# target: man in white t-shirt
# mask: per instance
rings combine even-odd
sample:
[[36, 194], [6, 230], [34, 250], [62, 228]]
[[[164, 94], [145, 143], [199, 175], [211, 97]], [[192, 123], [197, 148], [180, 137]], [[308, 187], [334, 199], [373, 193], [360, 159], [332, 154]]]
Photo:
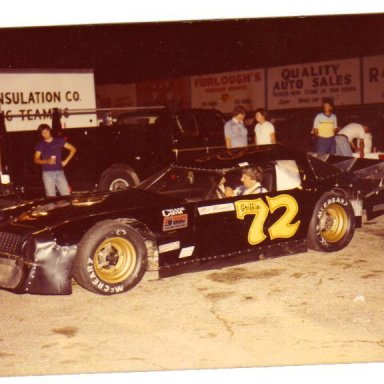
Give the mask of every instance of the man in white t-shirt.
[[[359, 152], [361, 157], [365, 156], [364, 155], [364, 139], [367, 133], [369, 133], [369, 129], [367, 125], [363, 124], [355, 123], [351, 123], [342, 128], [338, 133], [339, 135], [343, 135], [347, 137], [350, 144], [354, 152]], [[355, 142], [356, 139], [356, 144]]]
[[259, 145], [276, 144], [276, 138], [275, 129], [272, 123], [268, 122], [268, 116], [267, 111], [263, 108], [259, 108], [261, 109], [256, 110], [255, 117], [257, 123], [254, 130], [255, 132], [255, 144]]

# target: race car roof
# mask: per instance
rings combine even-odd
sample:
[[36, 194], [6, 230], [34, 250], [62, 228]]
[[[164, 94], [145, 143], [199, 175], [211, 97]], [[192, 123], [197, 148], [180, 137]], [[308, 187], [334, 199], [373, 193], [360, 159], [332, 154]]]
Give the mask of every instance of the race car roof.
[[178, 160], [175, 165], [208, 170], [225, 170], [253, 164], [277, 160], [305, 160], [308, 154], [280, 144], [274, 144], [272, 145], [260, 145], [262, 146], [251, 145], [247, 147], [221, 150], [202, 156], [196, 158], [192, 160]]

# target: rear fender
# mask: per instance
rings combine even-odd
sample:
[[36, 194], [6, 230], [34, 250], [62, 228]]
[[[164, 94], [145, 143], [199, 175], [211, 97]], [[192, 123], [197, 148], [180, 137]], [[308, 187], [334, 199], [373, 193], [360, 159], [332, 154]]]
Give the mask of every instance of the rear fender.
[[355, 226], [359, 229], [362, 225], [363, 203], [363, 199], [359, 192], [354, 189], [350, 187], [344, 187], [342, 188], [335, 188], [331, 191], [343, 196], [348, 199], [352, 206], [354, 211], [355, 217]]

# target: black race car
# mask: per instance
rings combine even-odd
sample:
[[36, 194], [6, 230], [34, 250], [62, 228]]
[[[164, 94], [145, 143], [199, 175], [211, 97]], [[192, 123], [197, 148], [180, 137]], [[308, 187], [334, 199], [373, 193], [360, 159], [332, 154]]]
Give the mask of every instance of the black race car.
[[[161, 277], [203, 266], [211, 266], [224, 259], [233, 263], [306, 251], [308, 248], [328, 252], [340, 250], [350, 242], [356, 227], [361, 225], [363, 205], [367, 199], [375, 204], [381, 201], [383, 165], [380, 161], [333, 157], [321, 158], [279, 145], [270, 145], [227, 150], [199, 157], [193, 161], [177, 163], [152, 176], [135, 188], [121, 191], [75, 194], [68, 198], [40, 199], [5, 209], [0, 213], [0, 287], [18, 293], [49, 294], [71, 294], [72, 277], [82, 286], [92, 292], [108, 295], [125, 292], [137, 284], [147, 270], [157, 270]], [[245, 189], [244, 172], [256, 169], [259, 176], [259, 189]]]

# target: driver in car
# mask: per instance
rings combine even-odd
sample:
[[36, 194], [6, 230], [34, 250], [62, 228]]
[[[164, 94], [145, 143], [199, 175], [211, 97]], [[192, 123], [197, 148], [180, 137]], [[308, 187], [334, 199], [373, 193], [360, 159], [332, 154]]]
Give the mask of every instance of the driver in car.
[[241, 182], [244, 184], [238, 187], [233, 190], [231, 187], [227, 186], [225, 188], [225, 196], [227, 197], [245, 195], [265, 193], [269, 191], [261, 185], [263, 173], [262, 169], [259, 167], [246, 167], [242, 169], [242, 173]]

